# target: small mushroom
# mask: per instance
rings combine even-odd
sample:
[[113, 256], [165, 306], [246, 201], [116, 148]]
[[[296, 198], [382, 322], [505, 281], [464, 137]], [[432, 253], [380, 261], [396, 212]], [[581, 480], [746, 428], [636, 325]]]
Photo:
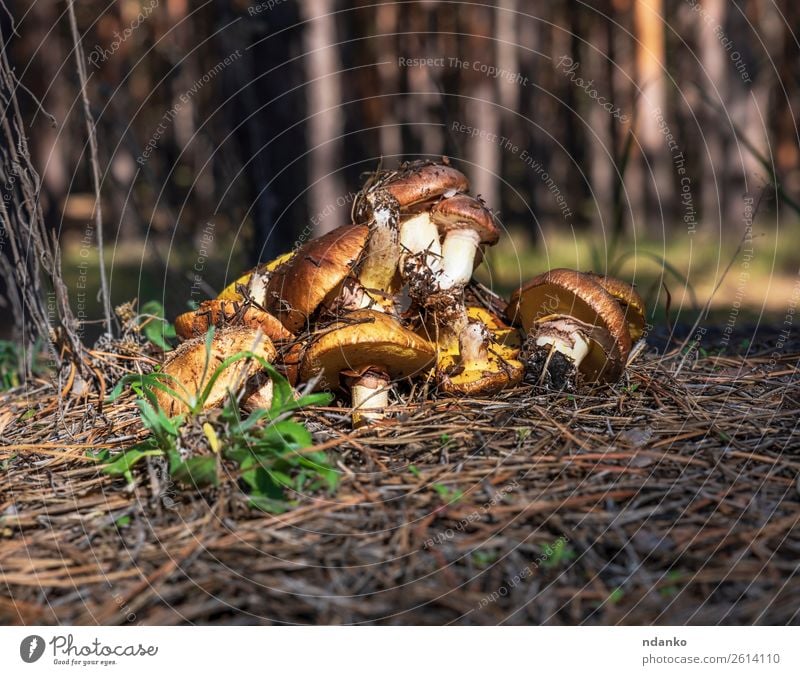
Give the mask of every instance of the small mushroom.
[[385, 410], [389, 403], [389, 391], [393, 378], [404, 378], [427, 370], [435, 360], [435, 347], [422, 337], [406, 329], [390, 315], [372, 310], [358, 310], [339, 319], [316, 335], [306, 350], [300, 370], [300, 381], [308, 381], [319, 374], [323, 375], [316, 386], [320, 389], [339, 388], [340, 377], [344, 377], [350, 389], [353, 412], [353, 423], [356, 427], [385, 418]]
[[280, 319], [289, 332], [297, 333], [305, 326], [308, 319], [331, 294], [339, 290], [342, 283], [350, 273], [363, 253], [369, 232], [368, 227], [361, 225], [349, 225], [334, 230], [301, 246], [291, 258], [277, 267], [272, 273], [267, 287], [264, 307]]
[[529, 376], [536, 382], [544, 382], [554, 387], [574, 389], [579, 379], [586, 382], [614, 382], [620, 377], [631, 348], [631, 340], [624, 314], [618, 302], [601, 285], [585, 274], [569, 269], [555, 269], [538, 276], [513, 293], [507, 310], [509, 318], [513, 323], [520, 323], [528, 336], [523, 356]]
[[212, 325], [218, 328], [228, 325], [240, 325], [252, 328], [260, 328], [269, 339], [274, 342], [292, 339], [292, 335], [276, 317], [257, 307], [240, 301], [220, 299], [203, 301], [196, 310], [182, 314], [176, 318], [174, 323], [176, 332], [179, 338], [185, 340], [205, 334]]
[[[230, 326], [215, 332], [208, 351], [205, 337], [199, 337], [186, 341], [168, 354], [162, 369], [169, 377], [162, 380], [165, 385], [176, 392], [180, 398], [197, 400], [219, 366], [226, 359], [242, 351], [250, 351], [272, 364], [277, 353], [273, 344], [260, 330], [242, 326]], [[207, 409], [221, 406], [230, 390], [244, 389], [246, 399], [252, 396], [258, 405], [268, 404], [272, 396], [272, 383], [270, 379], [255, 377], [264, 370], [256, 359], [242, 359], [227, 366], [213, 384], [203, 407]], [[166, 391], [155, 389], [155, 396], [160, 407], [169, 415], [175, 415], [186, 411], [186, 405]], [[245, 407], [249, 407], [246, 400]]]
[[643, 337], [646, 326], [646, 312], [644, 300], [636, 290], [633, 285], [614, 277], [588, 272], [586, 274], [600, 285], [611, 295], [615, 298], [620, 305], [625, 315], [632, 341], [635, 343]]
[[400, 224], [400, 245], [402, 249], [400, 264], [401, 272], [404, 266], [403, 255], [425, 254], [424, 263], [431, 269], [438, 272], [442, 255], [439, 229], [431, 216], [431, 210], [439, 199], [449, 199], [470, 189], [468, 179], [459, 171], [445, 164], [424, 164], [412, 173], [396, 179], [385, 187], [396, 199], [405, 215]]
[[481, 201], [468, 195], [460, 194], [453, 197], [441, 200], [431, 210], [431, 218], [444, 238], [442, 245], [442, 259], [439, 286], [442, 290], [463, 286], [468, 283], [473, 273], [475, 260], [483, 246], [495, 245], [499, 239], [499, 231], [492, 214]]
[[459, 340], [458, 351], [450, 350], [441, 355], [437, 363], [437, 373], [442, 391], [450, 394], [463, 395], [491, 395], [520, 382], [524, 375], [524, 367], [519, 358], [519, 338], [517, 332], [506, 325], [497, 317], [481, 307], [469, 307], [467, 310], [469, 321]]

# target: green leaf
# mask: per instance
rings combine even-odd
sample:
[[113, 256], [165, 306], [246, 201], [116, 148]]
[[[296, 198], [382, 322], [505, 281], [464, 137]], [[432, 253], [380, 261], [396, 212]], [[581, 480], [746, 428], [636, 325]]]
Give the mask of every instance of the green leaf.
[[274, 470], [268, 472], [270, 477], [274, 482], [280, 486], [284, 487], [288, 487], [295, 488], [295, 483], [291, 476], [283, 472]]
[[311, 434], [305, 426], [297, 422], [290, 420], [282, 420], [265, 429], [264, 438], [268, 440], [275, 439], [276, 444], [284, 443], [296, 449], [306, 448], [311, 445], [313, 441]]
[[174, 327], [164, 318], [165, 314], [163, 306], [158, 301], [152, 301], [145, 303], [142, 307], [142, 312], [141, 316], [144, 320], [142, 323], [142, 332], [147, 340], [165, 352], [172, 350], [172, 345], [167, 341], [177, 337]]
[[[280, 377], [267, 360], [251, 351], [243, 350], [223, 360], [215, 369], [202, 390], [199, 394], [198, 399], [195, 406], [195, 410], [200, 410], [207, 399], [216, 381], [229, 366], [239, 361], [253, 359], [272, 377], [273, 373]], [[213, 325], [206, 338], [206, 360], [204, 366], [203, 374], [200, 381], [205, 382], [210, 358], [211, 338], [213, 335]]]
[[188, 486], [198, 487], [215, 486], [219, 484], [219, 478], [217, 468], [217, 456], [199, 456], [187, 459], [179, 464], [171, 474], [174, 479]]
[[280, 499], [273, 499], [259, 495], [251, 495], [248, 500], [249, 504], [253, 507], [262, 511], [272, 514], [279, 515], [286, 512], [292, 504]]
[[103, 468], [103, 472], [109, 475], [116, 476], [124, 476], [128, 483], [133, 483], [133, 478], [131, 472], [132, 467], [147, 456], [160, 456], [164, 453], [159, 449], [140, 449], [140, 446], [135, 446], [121, 453], [113, 462], [106, 464]]
[[[155, 394], [150, 390], [154, 388], [161, 390], [180, 401], [188, 406], [187, 398], [189, 398], [190, 393], [177, 378], [167, 373], [156, 372], [148, 374], [129, 374], [120, 379], [112, 390], [106, 402], [111, 403], [121, 396], [127, 385], [137, 396], [149, 399], [155, 408], [157, 406]], [[169, 381], [181, 387], [182, 393], [164, 384], [164, 380]]]
[[183, 418], [180, 414], [173, 419], [168, 417], [162, 409], [156, 407], [145, 401], [141, 400], [136, 402], [139, 409], [143, 424], [152, 434], [158, 446], [165, 451], [174, 447], [177, 438], [180, 425], [183, 423]]

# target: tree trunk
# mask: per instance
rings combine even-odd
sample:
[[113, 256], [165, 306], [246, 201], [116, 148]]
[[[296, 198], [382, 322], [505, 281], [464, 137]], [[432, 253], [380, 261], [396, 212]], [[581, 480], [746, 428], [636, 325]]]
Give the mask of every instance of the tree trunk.
[[349, 210], [336, 207], [345, 195], [342, 182], [338, 173], [342, 142], [343, 120], [340, 97], [341, 85], [339, 73], [341, 69], [337, 46], [335, 16], [331, 13], [335, 8], [332, 0], [307, 0], [303, 3], [304, 17], [307, 22], [304, 44], [307, 79], [309, 158], [309, 202], [314, 235], [319, 236], [344, 223], [349, 214]]
[[[660, 116], [668, 122], [666, 87], [665, 23], [662, 0], [634, 0], [634, 23], [637, 40], [636, 55], [638, 92], [636, 126], [636, 135], [640, 149], [639, 162], [641, 189], [630, 192], [633, 204], [635, 221], [646, 228], [642, 232], [657, 238], [663, 237], [663, 228], [669, 225], [674, 213], [675, 198], [674, 179], [671, 166], [672, 158], [660, 124]], [[677, 133], [677, 128], [670, 124], [673, 135]]]

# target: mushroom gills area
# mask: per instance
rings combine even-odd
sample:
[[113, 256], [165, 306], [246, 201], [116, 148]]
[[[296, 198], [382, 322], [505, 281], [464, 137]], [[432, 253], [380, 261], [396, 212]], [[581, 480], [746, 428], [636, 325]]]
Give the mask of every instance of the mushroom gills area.
[[526, 347], [527, 356], [526, 360], [527, 378], [534, 383], [558, 389], [575, 390], [577, 383], [577, 377], [582, 365], [592, 349], [592, 345], [582, 331], [582, 325], [567, 319], [556, 319], [536, 325], [529, 338]]

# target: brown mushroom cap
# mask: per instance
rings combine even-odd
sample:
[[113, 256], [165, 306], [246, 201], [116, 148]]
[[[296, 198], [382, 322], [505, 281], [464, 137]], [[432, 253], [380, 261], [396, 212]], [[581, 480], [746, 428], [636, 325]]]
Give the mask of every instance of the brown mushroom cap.
[[435, 347], [428, 340], [408, 330], [387, 314], [371, 310], [358, 310], [339, 320], [313, 339], [306, 351], [300, 370], [300, 381], [307, 381], [322, 371], [323, 375], [316, 388], [330, 388], [338, 386], [338, 375], [344, 371], [361, 372], [371, 367], [381, 368], [392, 377], [406, 377], [425, 370], [435, 362]]
[[614, 277], [588, 272], [586, 274], [600, 285], [618, 301], [626, 317], [632, 341], [636, 343], [643, 335], [646, 327], [645, 308], [644, 300], [636, 290], [633, 285]]
[[[259, 331], [245, 326], [230, 326], [216, 331], [211, 342], [210, 351], [206, 352], [206, 337], [199, 337], [185, 342], [167, 356], [161, 371], [173, 377], [163, 379], [164, 384], [177, 392], [181, 398], [199, 395], [210, 380], [216, 369], [227, 358], [241, 351], [251, 351], [271, 363], [275, 359], [276, 351], [271, 341]], [[207, 410], [222, 404], [229, 388], [241, 381], [243, 385], [263, 368], [257, 361], [248, 359], [234, 362], [227, 367], [216, 380], [204, 405]], [[160, 389], [154, 389], [159, 406], [170, 416], [186, 411], [183, 403]]]
[[582, 273], [572, 270], [560, 268], [539, 275], [513, 293], [507, 310], [509, 319], [514, 323], [521, 323], [525, 331], [530, 333], [535, 325], [560, 317], [569, 317], [575, 319], [586, 327], [585, 333], [591, 344], [590, 352], [581, 364], [580, 369], [588, 381], [616, 379], [620, 375], [631, 349], [631, 339], [624, 313], [616, 299], [594, 280]]
[[292, 335], [276, 317], [252, 305], [245, 306], [240, 302], [233, 300], [222, 300], [218, 298], [202, 302], [197, 310], [185, 313], [177, 317], [174, 324], [177, 335], [184, 340], [203, 335], [207, 332], [210, 326], [220, 327], [231, 324], [246, 326], [254, 329], [259, 328], [272, 341], [277, 341], [291, 339]]
[[355, 265], [363, 251], [370, 230], [364, 225], [350, 225], [335, 229], [323, 236], [308, 242], [298, 249], [293, 257], [275, 269], [268, 284], [265, 308], [280, 319], [288, 330], [295, 333], [303, 328], [308, 318], [325, 299], [327, 295], [339, 285]]
[[435, 163], [422, 164], [414, 163], [405, 168], [401, 168], [396, 177], [390, 179], [384, 184], [379, 187], [388, 192], [395, 198], [402, 209], [406, 209], [418, 204], [440, 197], [448, 193], [466, 192], [469, 188], [469, 181], [463, 173], [447, 165]]
[[465, 194], [459, 194], [440, 201], [431, 208], [431, 218], [443, 235], [455, 229], [470, 229], [478, 233], [482, 245], [495, 245], [499, 239], [500, 234], [493, 215], [480, 200]]

